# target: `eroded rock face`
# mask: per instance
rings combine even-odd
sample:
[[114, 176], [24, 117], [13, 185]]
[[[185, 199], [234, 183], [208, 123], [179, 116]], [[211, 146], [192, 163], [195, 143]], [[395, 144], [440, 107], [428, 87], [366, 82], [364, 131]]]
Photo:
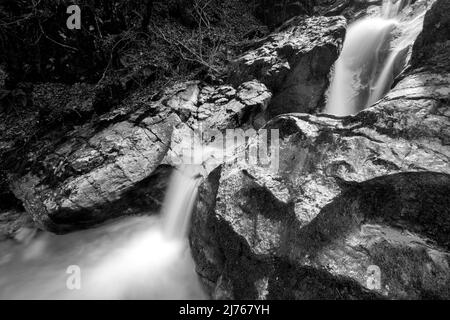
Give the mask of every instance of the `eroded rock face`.
[[422, 68], [436, 71], [434, 72], [450, 71], [450, 33], [450, 18], [447, 13], [450, 9], [450, 3], [447, 1], [436, 1], [435, 3], [427, 13], [424, 22], [424, 27], [423, 31], [419, 36], [414, 46], [414, 52], [411, 63], [414, 68]]
[[[13, 182], [13, 189], [17, 197], [22, 200], [27, 211], [33, 215], [34, 219], [48, 229], [63, 228], [67, 224], [88, 225], [122, 213], [118, 212], [134, 205], [133, 198], [126, 199], [125, 193], [133, 192], [132, 188], [150, 176], [157, 167], [167, 150], [170, 139], [172, 127], [181, 121], [174, 113], [165, 115], [161, 114], [153, 117], [147, 117], [138, 122], [124, 121], [116, 123], [97, 133], [85, 128], [82, 136], [73, 136], [65, 143], [56, 148], [55, 152], [47, 156], [43, 161], [44, 174], [29, 173]], [[148, 196], [145, 201], [151, 201]]]
[[42, 228], [62, 232], [76, 228], [83, 228], [113, 217], [144, 212], [158, 212], [174, 162], [164, 160], [169, 149], [177, 147], [173, 143], [189, 143], [185, 141], [172, 140], [173, 128], [183, 125], [190, 127], [200, 126], [222, 130], [246, 125], [260, 127], [265, 124], [257, 117], [266, 107], [272, 95], [263, 84], [254, 81], [245, 83], [236, 88], [229, 86], [209, 87], [197, 82], [180, 83], [170, 88], [157, 100], [136, 108], [119, 108], [100, 117], [98, 121], [81, 126], [72, 131], [49, 152], [40, 157], [22, 173], [10, 175], [11, 187], [16, 197], [22, 201], [27, 211]]
[[[202, 187], [193, 219], [192, 246], [199, 273], [209, 287], [213, 298], [288, 299], [387, 299], [450, 298], [450, 200], [448, 196], [450, 189], [450, 112], [450, 78], [447, 71], [420, 67], [409, 70], [383, 100], [354, 116], [342, 118], [322, 115], [293, 114], [280, 116], [269, 122], [266, 128], [280, 130], [280, 170], [275, 173], [244, 163], [231, 163], [213, 172]], [[422, 64], [434, 63], [436, 56], [430, 55]], [[439, 26], [439, 20], [424, 26]], [[427, 45], [439, 45], [439, 41]]]
[[327, 86], [330, 69], [339, 55], [345, 33], [346, 23], [344, 17], [316, 17], [306, 18], [302, 16], [294, 18], [287, 22], [274, 33], [268, 37], [260, 47], [249, 51], [232, 64], [230, 77], [232, 82], [239, 83], [257, 78], [275, 93], [266, 113], [268, 119], [280, 114], [292, 112], [303, 112], [310, 113], [315, 111], [321, 103]]
[[[238, 164], [227, 166], [211, 175], [209, 182], [204, 185], [194, 218], [192, 242], [199, 272], [210, 284], [214, 298], [345, 298], [406, 298], [449, 297], [450, 277], [448, 262], [450, 219], [448, 192], [450, 187], [449, 148], [443, 146], [440, 139], [433, 139], [433, 129], [415, 141], [408, 130], [402, 130], [401, 123], [407, 122], [406, 117], [391, 124], [392, 109], [379, 106], [360, 113], [357, 117], [341, 120], [303, 115], [282, 116], [270, 123], [268, 127], [281, 129], [280, 172], [274, 175], [254, 166]], [[431, 123], [417, 122], [422, 127], [448, 124], [448, 119], [433, 111], [427, 115], [435, 120]], [[382, 285], [375, 288], [370, 285], [368, 273], [373, 267], [380, 268]]]
[[265, 85], [257, 81], [250, 81], [242, 84], [236, 89], [229, 85], [220, 86], [215, 88], [208, 86], [202, 88], [199, 98], [199, 105], [194, 116], [194, 121], [201, 121], [202, 125], [207, 128], [222, 130], [248, 126], [260, 129], [265, 123], [263, 114], [271, 100], [272, 94]]

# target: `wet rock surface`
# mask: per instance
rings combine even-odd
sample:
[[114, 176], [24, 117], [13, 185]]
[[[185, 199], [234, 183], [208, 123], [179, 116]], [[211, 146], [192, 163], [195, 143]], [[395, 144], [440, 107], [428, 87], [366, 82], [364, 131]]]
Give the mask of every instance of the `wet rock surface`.
[[[229, 163], [214, 171], [201, 188], [199, 201], [194, 214], [191, 241], [199, 273], [210, 289], [211, 297], [218, 299], [446, 299], [450, 297], [449, 243], [450, 213], [449, 208], [450, 166], [449, 75], [445, 71], [412, 65], [386, 97], [373, 106], [353, 116], [341, 118], [324, 115], [291, 114], [278, 116], [264, 128], [280, 130], [279, 172], [272, 173], [247, 163]], [[421, 66], [433, 64], [437, 57], [430, 53]], [[425, 23], [425, 35], [441, 23]], [[440, 46], [441, 36], [427, 46]], [[426, 21], [435, 15], [436, 5], [427, 15]], [[419, 39], [415, 47], [414, 56], [422, 43]]]
[[[450, 123], [449, 119], [450, 83], [448, 0], [437, 0], [425, 17], [424, 30], [415, 43], [410, 65], [396, 80], [393, 89], [373, 106], [353, 116], [337, 117], [316, 113], [322, 108], [332, 66], [339, 56], [348, 21], [379, 12], [380, 0], [309, 1], [258, 1], [255, 12], [274, 33], [258, 40], [259, 29], [249, 30], [244, 54], [231, 62], [228, 74], [217, 78], [209, 75], [208, 81], [173, 81], [157, 93], [146, 81], [165, 70], [150, 66], [139, 66], [151, 73], [135, 77], [128, 74], [124, 84], [97, 85], [82, 83], [20, 83], [13, 89], [4, 89], [8, 76], [0, 65], [0, 111], [6, 118], [0, 124], [0, 251], [7, 252], [9, 247], [33, 237], [37, 228], [62, 233], [95, 226], [105, 220], [125, 215], [152, 214], [159, 212], [173, 168], [180, 164], [180, 152], [192, 148], [191, 133], [196, 130], [222, 133], [227, 129], [279, 130], [277, 170], [269, 170], [246, 161], [202, 164], [209, 175], [201, 186], [192, 219], [191, 244], [197, 270], [213, 299], [450, 299]], [[190, 10], [177, 1], [182, 24], [189, 28], [198, 28]], [[402, 19], [412, 16], [432, 0], [417, 0]], [[123, 98], [136, 81], [141, 87]]]
[[450, 8], [450, 4], [445, 1], [436, 1], [427, 14], [424, 21], [424, 29], [417, 39], [414, 46], [414, 52], [411, 63], [413, 67], [422, 68], [429, 70], [433, 70], [439, 73], [443, 71], [450, 72], [450, 66], [449, 54], [450, 50], [450, 37], [449, 33], [450, 27], [450, 19], [446, 13]]
[[[237, 164], [225, 167], [211, 176], [203, 188], [194, 217], [192, 243], [199, 272], [212, 287], [212, 296], [219, 298], [224, 294], [234, 298], [363, 298], [367, 297], [408, 298], [449, 297], [448, 251], [449, 205], [448, 195], [450, 178], [449, 158], [450, 151], [434, 133], [435, 121], [441, 121], [440, 127], [449, 123], [445, 116], [433, 114], [434, 120], [430, 125], [428, 138], [424, 133], [416, 140], [399, 123], [381, 122], [392, 114], [392, 109], [381, 105], [361, 113], [357, 117], [341, 120], [303, 115], [280, 116], [267, 125], [281, 130], [280, 171], [276, 174], [270, 174], [260, 168]], [[367, 273], [371, 266], [380, 267], [382, 286], [368, 294], [366, 289], [373, 289], [367, 282], [370, 278]], [[291, 281], [289, 273], [277, 272], [278, 261], [303, 275]], [[293, 285], [287, 290], [277, 290], [279, 282]], [[323, 290], [319, 290], [316, 281], [323, 278], [333, 280], [324, 280]], [[423, 133], [428, 123], [419, 122]]]
[[[193, 127], [200, 125], [207, 129], [225, 130], [246, 124], [260, 127], [265, 123], [256, 118], [266, 107], [272, 95], [263, 84], [254, 81], [245, 83], [236, 88], [229, 86], [206, 86], [197, 82], [182, 83], [169, 88], [159, 100], [134, 109], [117, 109], [100, 117], [97, 122], [80, 126], [66, 135], [62, 141], [52, 146], [53, 150], [36, 159], [33, 165], [19, 173], [10, 174], [11, 187], [16, 197], [22, 201], [26, 209], [41, 227], [61, 232], [77, 228], [82, 228], [119, 215], [130, 215], [145, 211], [155, 212], [159, 210], [172, 167], [170, 162], [162, 163], [171, 146], [173, 129], [182, 124]], [[187, 141], [179, 141], [190, 147]]]
[[322, 102], [323, 96], [328, 84], [329, 71], [339, 55], [345, 34], [346, 22], [343, 17], [313, 17], [309, 18], [297, 17], [287, 22], [266, 39], [262, 45], [246, 53], [232, 64], [230, 74], [231, 81], [239, 83], [257, 78], [273, 91], [274, 95], [265, 115], [269, 119], [280, 114], [292, 112], [304, 112], [308, 113], [315, 112]]

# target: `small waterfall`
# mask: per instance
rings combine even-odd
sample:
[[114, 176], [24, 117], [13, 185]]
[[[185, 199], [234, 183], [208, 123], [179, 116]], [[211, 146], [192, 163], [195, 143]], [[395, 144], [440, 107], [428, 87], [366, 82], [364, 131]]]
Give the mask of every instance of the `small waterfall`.
[[330, 87], [330, 91], [327, 108], [327, 113], [343, 116], [355, 113], [359, 111], [361, 106], [365, 106], [369, 98], [370, 92], [370, 87], [380, 63], [383, 59], [382, 54], [383, 45], [387, 37], [396, 24], [395, 20], [380, 18], [368, 18], [357, 22], [349, 27], [341, 55], [335, 65], [335, 75]]
[[186, 165], [173, 173], [162, 211], [162, 215], [164, 222], [165, 233], [170, 237], [179, 238], [184, 238], [187, 234], [189, 226], [190, 217], [195, 201], [197, 195], [198, 187], [203, 178], [201, 171], [202, 166], [189, 165], [191, 166]]
[[[410, 0], [385, 0], [381, 9], [381, 16], [365, 18], [358, 21], [349, 26], [341, 54], [335, 64], [333, 78], [331, 82], [327, 97], [326, 113], [341, 116], [354, 114], [372, 105], [384, 96], [391, 86], [395, 78], [405, 65], [408, 51], [421, 30], [423, 22], [424, 13], [409, 21], [400, 21], [399, 15], [404, 8], [410, 5]], [[394, 31], [397, 33], [395, 38]]]
[[[0, 299], [202, 299], [206, 298], [197, 276], [190, 252], [187, 237], [191, 212], [196, 198], [198, 185], [202, 180], [200, 168], [196, 166], [187, 166], [173, 172], [160, 216], [126, 217], [93, 229], [71, 233], [66, 235], [57, 235], [45, 233], [34, 239], [27, 245], [12, 244], [6, 253], [4, 249], [0, 253]], [[80, 288], [69, 288], [67, 283], [72, 275], [67, 270], [80, 270]]]

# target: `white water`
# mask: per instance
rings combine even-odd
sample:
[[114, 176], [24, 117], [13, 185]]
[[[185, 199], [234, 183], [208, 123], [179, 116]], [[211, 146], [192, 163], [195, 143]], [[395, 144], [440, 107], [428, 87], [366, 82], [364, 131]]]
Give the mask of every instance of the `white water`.
[[401, 20], [399, 14], [410, 4], [410, 0], [385, 0], [381, 9], [381, 16], [365, 18], [358, 21], [349, 26], [341, 54], [334, 67], [334, 73], [327, 99], [326, 113], [341, 116], [354, 114], [374, 104], [385, 95], [392, 85], [395, 78], [406, 65], [408, 51], [422, 29], [424, 12], [410, 21]]
[[[196, 275], [187, 240], [188, 223], [201, 177], [196, 167], [189, 167], [174, 172], [160, 217], [144, 217], [124, 218], [97, 228], [60, 236], [48, 233], [42, 234], [27, 245], [12, 245], [0, 249], [0, 299], [203, 299], [205, 296]], [[69, 290], [66, 284], [71, 275], [66, 273], [70, 265], [79, 266], [81, 271], [81, 290]]]

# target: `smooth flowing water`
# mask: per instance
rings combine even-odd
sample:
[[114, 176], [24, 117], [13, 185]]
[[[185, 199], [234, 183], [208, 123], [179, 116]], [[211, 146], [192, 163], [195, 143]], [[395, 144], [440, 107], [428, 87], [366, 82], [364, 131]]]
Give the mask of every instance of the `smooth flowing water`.
[[341, 116], [354, 114], [372, 105], [382, 98], [390, 89], [395, 78], [406, 65], [409, 50], [422, 29], [424, 13], [420, 14], [409, 21], [401, 18], [400, 13], [410, 5], [410, 0], [384, 0], [380, 16], [361, 19], [349, 26], [341, 54], [335, 64], [333, 76], [327, 98], [326, 113]]
[[187, 238], [190, 217], [199, 184], [202, 179], [198, 166], [188, 166], [180, 170], [176, 170], [173, 174], [160, 217], [150, 216], [125, 218], [112, 222], [97, 228], [64, 235], [45, 233], [32, 240], [28, 245], [12, 245], [6, 250], [0, 251], [0, 299], [201, 299], [205, 297], [194, 269]]

